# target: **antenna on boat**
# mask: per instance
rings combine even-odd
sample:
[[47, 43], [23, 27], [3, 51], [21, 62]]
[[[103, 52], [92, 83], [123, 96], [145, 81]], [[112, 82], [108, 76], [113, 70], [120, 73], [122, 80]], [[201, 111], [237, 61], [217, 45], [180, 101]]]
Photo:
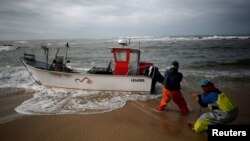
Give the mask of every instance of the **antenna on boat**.
[[60, 49], [58, 47], [57, 49], [57, 53], [56, 51], [55, 60], [57, 57], [57, 55]]
[[118, 44], [122, 45], [124, 49], [124, 46], [128, 46], [128, 44], [126, 40], [120, 39], [118, 40]]
[[66, 46], [66, 64], [68, 61], [67, 54], [69, 46], [69, 45], [68, 41], [65, 46]]

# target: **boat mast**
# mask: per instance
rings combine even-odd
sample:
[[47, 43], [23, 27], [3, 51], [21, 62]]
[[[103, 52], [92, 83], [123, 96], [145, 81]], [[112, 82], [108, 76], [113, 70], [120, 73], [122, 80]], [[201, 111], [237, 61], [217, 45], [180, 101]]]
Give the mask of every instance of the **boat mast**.
[[48, 68], [48, 60], [49, 48], [44, 45], [40, 46], [44, 49], [46, 60], [46, 71]]
[[66, 45], [65, 44], [66, 48], [66, 64], [68, 60], [67, 55], [68, 50], [69, 46], [69, 45], [68, 41]]

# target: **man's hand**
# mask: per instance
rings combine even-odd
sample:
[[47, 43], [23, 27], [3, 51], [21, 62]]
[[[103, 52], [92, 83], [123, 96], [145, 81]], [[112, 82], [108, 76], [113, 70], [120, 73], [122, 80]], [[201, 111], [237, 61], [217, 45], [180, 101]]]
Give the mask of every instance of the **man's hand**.
[[194, 93], [193, 92], [192, 96], [194, 99], [198, 101], [199, 99], [198, 94]]

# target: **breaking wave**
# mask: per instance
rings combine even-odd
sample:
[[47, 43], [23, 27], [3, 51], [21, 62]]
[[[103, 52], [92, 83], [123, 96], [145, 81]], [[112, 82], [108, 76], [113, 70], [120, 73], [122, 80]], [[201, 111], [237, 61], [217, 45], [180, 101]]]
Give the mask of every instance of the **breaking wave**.
[[17, 47], [11, 46], [0, 46], [0, 52], [1, 52], [11, 51], [17, 49]]
[[0, 67], [0, 88], [25, 88], [36, 83], [34, 81], [25, 69], [24, 67], [15, 67], [7, 66], [5, 67]]
[[177, 40], [175, 41], [188, 40], [246, 40], [250, 39], [250, 36], [240, 36], [234, 35], [236, 36], [216, 35], [211, 35], [207, 36], [201, 35], [203, 36], [157, 36], [159, 37], [155, 36], [142, 36], [126, 37], [119, 37], [122, 38], [133, 39], [135, 41], [166, 41], [172, 41]]

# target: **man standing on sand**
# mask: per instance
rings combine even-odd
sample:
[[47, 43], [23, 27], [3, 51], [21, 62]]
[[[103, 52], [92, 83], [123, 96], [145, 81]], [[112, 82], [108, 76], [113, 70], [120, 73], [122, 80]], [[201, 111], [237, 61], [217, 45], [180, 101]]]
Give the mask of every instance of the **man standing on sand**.
[[180, 82], [181, 82], [183, 77], [182, 73], [178, 72], [179, 64], [177, 61], [173, 61], [171, 64], [171, 68], [167, 70], [166, 71], [164, 77], [165, 77], [164, 81], [164, 85], [162, 93], [162, 98], [160, 103], [158, 107], [158, 111], [164, 111], [165, 107], [170, 100], [173, 99], [174, 102], [176, 103], [183, 114], [187, 114], [189, 111], [187, 107], [187, 106], [186, 102], [181, 93], [180, 88]]

